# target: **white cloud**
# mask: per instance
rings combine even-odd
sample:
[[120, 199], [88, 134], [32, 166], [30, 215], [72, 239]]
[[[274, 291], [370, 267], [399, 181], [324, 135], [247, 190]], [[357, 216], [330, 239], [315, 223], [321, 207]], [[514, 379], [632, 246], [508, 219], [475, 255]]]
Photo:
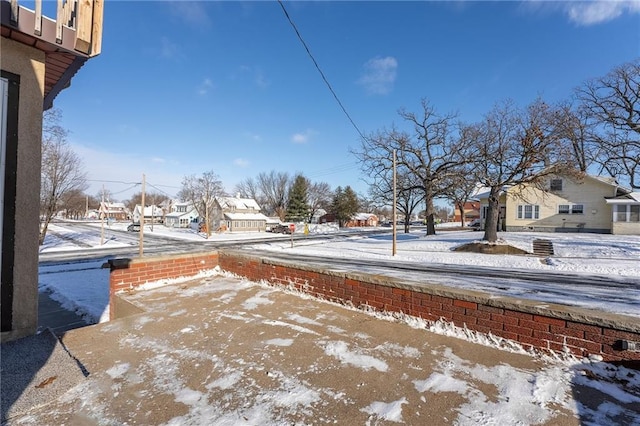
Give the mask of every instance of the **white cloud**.
[[208, 78], [205, 78], [198, 88], [198, 94], [201, 95], [206, 95], [214, 86], [212, 80]]
[[205, 7], [206, 2], [186, 1], [175, 1], [168, 3], [174, 16], [188, 24], [189, 28], [206, 29], [212, 25]]
[[244, 168], [248, 167], [250, 163], [247, 159], [242, 158], [238, 158], [233, 161], [233, 164], [239, 167]]
[[178, 45], [172, 42], [166, 37], [162, 37], [161, 40], [160, 55], [165, 58], [169, 58], [169, 59], [177, 57], [179, 54], [180, 50]]
[[301, 133], [296, 133], [292, 135], [291, 140], [293, 143], [298, 144], [305, 144], [309, 142], [310, 138], [316, 134], [316, 132], [308, 128], [305, 132]]
[[596, 0], [560, 2], [540, 0], [530, 0], [522, 3], [523, 10], [529, 12], [560, 12], [566, 14], [570, 21], [583, 26], [596, 25], [614, 20], [626, 13], [631, 14], [640, 14], [640, 0]]
[[595, 0], [597, 1], [568, 3], [567, 6], [567, 12], [571, 21], [575, 22], [581, 25], [592, 25], [610, 21], [615, 19], [625, 13], [634, 14], [640, 13], [640, 1], [629, 1]]
[[388, 56], [390, 57], [378, 57], [371, 59], [364, 64], [364, 74], [357, 82], [366, 88], [367, 93], [377, 95], [384, 95], [389, 93], [392, 91], [396, 78], [398, 64], [396, 58]]

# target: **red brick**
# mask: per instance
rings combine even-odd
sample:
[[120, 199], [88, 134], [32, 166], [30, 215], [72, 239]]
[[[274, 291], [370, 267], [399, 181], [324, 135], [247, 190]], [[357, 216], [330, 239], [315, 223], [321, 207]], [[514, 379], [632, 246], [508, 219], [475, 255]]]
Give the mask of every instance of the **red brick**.
[[452, 317], [453, 317], [454, 321], [456, 321], [464, 323], [468, 325], [475, 324], [477, 323], [477, 318], [465, 315], [453, 313]]
[[523, 327], [506, 324], [504, 326], [504, 330], [508, 332], [514, 333], [521, 336], [531, 336], [533, 335], [533, 331], [532, 329]]
[[499, 322], [505, 324], [513, 325], [517, 325], [519, 321], [519, 319], [515, 317], [511, 316], [508, 316], [500, 314], [496, 314], [492, 313], [491, 316], [491, 320]]
[[533, 318], [534, 321], [547, 324], [554, 325], [560, 327], [565, 327], [566, 323], [566, 321], [561, 319], [553, 318], [545, 316], [538, 315], [534, 315]]
[[431, 298], [432, 300], [443, 304], [444, 305], [452, 305], [453, 303], [453, 299], [445, 297], [434, 295], [432, 295]]
[[612, 337], [618, 339], [627, 340], [640, 341], [640, 333], [636, 333], [619, 330], [612, 329], [608, 328], [604, 328], [602, 333], [606, 336]]
[[487, 320], [491, 318], [491, 313], [483, 311], [477, 310], [471, 310], [467, 312], [467, 315], [483, 319], [487, 319]]
[[599, 354], [602, 350], [602, 345], [582, 339], [576, 339], [569, 336], [566, 341], [567, 345], [571, 347], [575, 347], [585, 349], [588, 353], [593, 354]]
[[476, 310], [478, 306], [477, 303], [473, 302], [466, 301], [460, 300], [454, 300], [452, 305], [462, 307], [467, 309]]
[[564, 327], [559, 327], [551, 325], [550, 330], [553, 333], [565, 336], [568, 336], [581, 339], [584, 338], [584, 332], [583, 330], [575, 329], [571, 329]]
[[523, 327], [530, 328], [533, 330], [544, 331], [549, 331], [550, 329], [550, 325], [545, 323], [538, 322], [534, 320], [519, 320], [519, 325]]
[[442, 307], [443, 310], [449, 311], [453, 313], [461, 314], [465, 314], [465, 308], [457, 306], [451, 305], [447, 305], [443, 304]]
[[509, 310], [505, 310], [504, 315], [510, 317], [514, 317], [519, 319], [532, 320], [534, 315], [530, 314], [516, 311]]
[[489, 320], [478, 318], [477, 323], [478, 325], [487, 327], [491, 329], [492, 330], [503, 330], [503, 324], [500, 322]]
[[486, 305], [478, 305], [478, 310], [483, 311], [489, 312], [495, 314], [502, 314], [504, 313], [504, 309], [490, 306]]

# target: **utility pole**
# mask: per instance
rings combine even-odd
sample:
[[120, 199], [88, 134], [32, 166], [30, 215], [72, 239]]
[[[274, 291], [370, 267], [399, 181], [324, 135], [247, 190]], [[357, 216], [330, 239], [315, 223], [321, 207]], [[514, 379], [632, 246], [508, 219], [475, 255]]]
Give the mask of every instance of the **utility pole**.
[[105, 244], [104, 243], [104, 217], [106, 213], [104, 198], [105, 188], [104, 190], [104, 185], [103, 183], [102, 191], [102, 195], [101, 200], [102, 198], [101, 206], [100, 211], [101, 209], [101, 215], [100, 213], [101, 219], [101, 245]]
[[139, 229], [139, 256], [143, 258], [143, 245], [144, 223], [145, 197], [145, 174], [142, 175], [141, 198], [141, 211], [139, 223], [140, 228]]
[[396, 188], [397, 184], [396, 165], [396, 151], [394, 148], [393, 153], [393, 198], [392, 217], [393, 223], [392, 252], [392, 256], [395, 256], [396, 252], [396, 236], [397, 232], [396, 219], [396, 209], [397, 199]]

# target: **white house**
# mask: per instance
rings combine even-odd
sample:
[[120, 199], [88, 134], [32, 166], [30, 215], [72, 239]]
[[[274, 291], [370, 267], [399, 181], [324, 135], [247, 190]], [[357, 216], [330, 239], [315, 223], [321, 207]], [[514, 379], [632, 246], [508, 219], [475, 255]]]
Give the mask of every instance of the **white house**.
[[[162, 223], [164, 215], [164, 213], [162, 209], [154, 205], [152, 206], [144, 206], [144, 223]], [[141, 215], [141, 205], [136, 205], [133, 212], [132, 217], [134, 222], [139, 223]]]
[[191, 203], [185, 202], [172, 203], [172, 211], [165, 215], [164, 225], [168, 227], [177, 228], [188, 228], [192, 222], [198, 222], [199, 216], [195, 208]]

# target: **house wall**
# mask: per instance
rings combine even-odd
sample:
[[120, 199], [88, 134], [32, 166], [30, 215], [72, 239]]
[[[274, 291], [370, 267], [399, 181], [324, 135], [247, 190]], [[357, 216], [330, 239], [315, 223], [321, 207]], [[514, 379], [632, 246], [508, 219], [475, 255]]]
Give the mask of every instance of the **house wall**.
[[[2, 342], [34, 334], [37, 328], [38, 292], [38, 256], [39, 210], [42, 121], [44, 93], [45, 54], [38, 50], [2, 37], [0, 43], [0, 50], [2, 54], [1, 69], [20, 76], [17, 157], [13, 159], [15, 170], [6, 169], [5, 194], [8, 187], [15, 184], [15, 199], [4, 199], [5, 205], [14, 203], [16, 213], [11, 217], [3, 216], [3, 257], [2, 268], [12, 281], [13, 290], [11, 330], [3, 331], [1, 337]], [[5, 242], [12, 240], [9, 247], [5, 246]], [[10, 256], [12, 262], [4, 263]], [[10, 285], [3, 280], [2, 285]], [[5, 251], [6, 247], [13, 252]]]
[[269, 260], [230, 250], [223, 252], [168, 256], [135, 260], [121, 259], [111, 260], [110, 294], [112, 299], [121, 291], [133, 290], [145, 282], [193, 274], [219, 266], [224, 270], [255, 281], [263, 280], [331, 301], [363, 309], [401, 313], [431, 321], [445, 321], [478, 333], [490, 333], [494, 336], [515, 341], [527, 348], [559, 352], [567, 350], [579, 356], [600, 355], [606, 361], [640, 360], [640, 353], [621, 349], [620, 340], [640, 341], [640, 333], [637, 318], [584, 309], [551, 304], [504, 297], [497, 299], [488, 293], [466, 291], [426, 282], [414, 282], [377, 275], [329, 271], [316, 267]]
[[640, 235], [640, 223], [628, 222], [612, 222], [612, 234], [621, 235]]
[[[509, 190], [506, 201], [506, 231], [575, 232], [587, 232], [610, 233], [612, 212], [611, 206], [607, 204], [604, 197], [615, 196], [614, 187], [594, 179], [586, 178], [580, 183], [575, 182], [563, 177], [563, 191], [545, 192], [532, 188], [515, 187]], [[540, 206], [540, 212], [539, 219], [517, 219], [517, 208], [518, 204], [532, 204]], [[584, 206], [583, 214], [558, 214], [558, 208], [559, 204], [580, 204]], [[515, 196], [520, 192], [521, 196]]]

